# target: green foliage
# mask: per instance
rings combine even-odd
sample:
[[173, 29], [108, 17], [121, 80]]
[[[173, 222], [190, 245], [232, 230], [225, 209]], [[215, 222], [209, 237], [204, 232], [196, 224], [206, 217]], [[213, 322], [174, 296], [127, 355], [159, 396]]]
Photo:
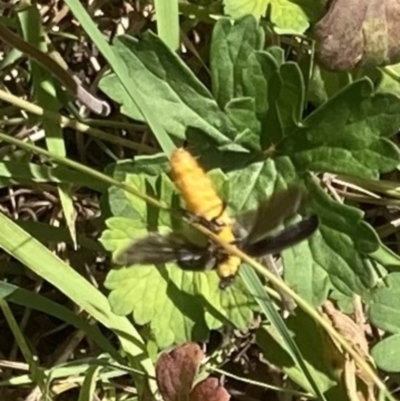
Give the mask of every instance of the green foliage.
[[378, 367], [384, 371], [389, 372], [398, 373], [400, 370], [398, 344], [400, 345], [400, 334], [396, 334], [386, 338], [381, 341], [372, 349], [371, 353], [374, 360]]
[[303, 34], [309, 26], [310, 21], [315, 21], [320, 16], [323, 6], [322, 2], [317, 3], [311, 0], [302, 0], [298, 1], [290, 0], [250, 0], [246, 1], [238, 0], [224, 0], [225, 10], [226, 14], [229, 14], [232, 18], [237, 19], [250, 14], [257, 18], [259, 18], [266, 15], [268, 8], [270, 13], [271, 22], [275, 25], [275, 29], [280, 33], [293, 34]]
[[179, 47], [179, 32], [180, 28], [179, 23], [179, 13], [178, 0], [166, 2], [162, 0], [156, 0], [154, 2], [157, 21], [157, 30], [158, 34], [163, 41], [173, 50], [177, 50]]
[[[355, 203], [341, 204], [333, 195], [337, 182], [343, 181], [384, 196], [373, 203], [398, 207], [400, 195], [396, 179], [380, 176], [398, 169], [400, 157], [397, 141], [392, 139], [400, 126], [399, 65], [380, 69], [368, 68], [334, 73], [314, 64], [313, 43], [308, 28], [321, 17], [326, 1], [304, 0], [155, 0], [155, 14], [148, 16], [147, 1], [134, 2], [134, 20], [142, 10], [144, 19], [127, 30], [138, 37], [117, 36], [110, 45], [79, 1], [65, 0], [72, 13], [73, 31], [54, 35], [51, 17], [42, 20], [36, 5], [13, 9], [2, 21], [15, 35], [0, 26], [0, 36], [6, 43], [2, 68], [5, 76], [1, 99], [14, 107], [3, 107], [1, 142], [0, 185], [8, 194], [2, 198], [0, 245], [12, 258], [4, 263], [0, 288], [1, 308], [21, 354], [30, 367], [29, 376], [4, 378], [2, 386], [35, 383], [49, 400], [51, 380], [74, 374], [83, 377], [79, 400], [95, 397], [97, 381], [106, 381], [130, 371], [135, 381], [138, 399], [150, 398], [155, 389], [154, 375], [159, 387], [171, 387], [174, 400], [183, 394], [194, 399], [228, 398], [215, 377], [193, 391], [195, 373], [199, 366], [205, 379], [221, 354], [239, 348], [231, 331], [205, 365], [199, 365], [204, 356], [193, 344], [172, 364], [167, 353], [160, 369], [158, 350], [190, 341], [208, 341], [211, 330], [238, 329], [245, 332], [262, 318], [256, 330], [256, 342], [263, 356], [309, 394], [297, 394], [298, 398], [312, 397], [323, 400], [348, 399], [349, 382], [344, 383], [344, 353], [355, 357], [338, 336], [358, 347], [366, 343], [363, 329], [344, 327], [344, 314], [327, 311], [327, 299], [336, 301], [335, 307], [349, 314], [359, 312], [360, 299], [376, 334], [371, 354], [378, 369], [397, 374], [400, 370], [398, 346], [400, 331], [400, 256], [385, 247], [356, 204], [365, 199], [351, 191], [343, 197]], [[124, 266], [108, 271], [104, 284], [108, 300], [94, 284], [105, 280], [90, 268], [91, 283], [82, 276], [88, 272], [79, 268], [109, 264], [103, 253], [109, 250], [114, 261], [136, 240], [153, 232], [177, 232], [197, 243], [208, 240], [178, 214], [185, 207], [169, 175], [169, 156], [184, 140], [205, 168], [232, 216], [247, 229], [254, 223], [251, 212], [274, 193], [295, 186], [308, 195], [300, 212], [283, 222], [280, 229], [300, 220], [303, 215], [318, 214], [320, 225], [315, 235], [282, 253], [276, 264], [283, 264], [284, 276], [265, 285], [250, 264], [261, 272], [260, 266], [246, 259], [234, 284], [221, 292], [216, 271], [185, 272], [175, 264]], [[45, 370], [35, 356], [12, 310], [12, 303], [57, 318], [83, 332], [107, 357], [94, 357]], [[83, 108], [78, 110], [71, 97], [87, 106], [83, 94], [93, 97], [46, 53], [55, 37], [62, 49], [77, 49], [70, 41], [96, 47], [102, 55], [98, 59], [102, 71], [110, 67], [112, 72], [101, 79], [100, 88], [119, 106], [121, 113], [144, 124], [128, 123], [115, 112], [110, 120], [93, 120]], [[362, 34], [377, 33], [377, 51], [382, 49], [379, 33], [395, 44], [394, 25], [379, 32], [372, 21], [367, 30], [352, 30], [358, 41], [369, 44]], [[35, 292], [51, 286], [85, 312], [81, 315]], [[285, 320], [271, 288], [296, 301], [299, 308]], [[344, 51], [336, 59], [324, 58], [328, 69], [345, 56], [358, 63], [357, 51], [347, 41], [332, 41]], [[70, 71], [83, 66], [91, 85], [92, 70], [80, 62], [90, 56], [82, 52], [67, 63]], [[134, 142], [147, 124], [163, 153], [155, 154], [152, 141]], [[48, 283], [24, 290], [25, 267]], [[66, 127], [91, 135], [93, 143], [68, 138], [63, 134]], [[381, 14], [391, 3], [360, 1]], [[85, 200], [102, 191], [102, 216], [98, 215], [95, 202]], [[396, 233], [394, 225], [387, 224], [377, 229], [381, 238]], [[44, 135], [40, 148], [26, 141], [25, 134]], [[314, 309], [322, 305], [334, 328], [328, 327]], [[101, 131], [101, 126], [126, 130], [121, 136]], [[159, 37], [141, 27], [156, 22]], [[181, 41], [186, 48], [185, 61], [175, 52]], [[107, 22], [112, 3], [99, 6]], [[32, 103], [11, 94], [16, 90], [30, 95]], [[170, 386], [171, 380], [185, 376], [184, 386]], [[370, 377], [385, 396], [384, 384], [370, 373]], [[105, 158], [117, 161], [102, 174]], [[119, 339], [119, 349], [108, 339], [110, 331]], [[107, 218], [100, 244], [95, 238]], [[344, 347], [338, 352], [327, 333]], [[347, 8], [360, 9], [355, 2], [343, 1]], [[345, 35], [341, 29], [334, 29], [334, 39]], [[356, 22], [352, 14], [343, 14], [349, 23]], [[46, 213], [50, 203], [54, 203], [56, 213]], [[368, 360], [368, 350], [362, 349], [362, 359]], [[132, 156], [131, 150], [151, 153]], [[225, 10], [235, 21], [220, 16]], [[239, 347], [247, 342], [246, 335], [239, 340]], [[108, 148], [105, 140], [120, 148]], [[135, 136], [122, 137], [132, 129]], [[97, 168], [84, 165], [89, 159]], [[7, 187], [18, 184], [17, 192]], [[64, 219], [56, 226], [61, 211]]]
[[377, 365], [382, 369], [388, 372], [400, 372], [399, 357], [399, 349], [396, 345], [399, 343], [400, 323], [399, 303], [400, 297], [400, 273], [392, 273], [387, 276], [385, 283], [374, 291], [371, 301], [369, 317], [375, 326], [388, 332], [394, 334], [384, 339], [376, 345], [372, 350], [372, 355]]
[[[306, 187], [311, 195], [310, 211], [321, 217], [320, 229], [312, 238], [282, 253], [288, 283], [314, 305], [320, 305], [327, 297], [329, 289], [335, 289], [347, 297], [357, 293], [367, 302], [370, 298], [370, 290], [378, 283], [374, 262], [370, 255], [382, 247], [373, 229], [362, 220], [363, 215], [358, 209], [337, 203], [325, 194], [310, 175], [308, 171], [339, 173], [373, 179], [397, 166], [400, 160], [398, 148], [388, 139], [400, 124], [400, 100], [392, 95], [375, 93], [371, 81], [365, 78], [348, 85], [303, 120], [306, 90], [302, 74], [297, 64], [284, 61], [283, 53], [275, 47], [263, 51], [264, 35], [254, 19], [246, 16], [234, 25], [222, 18], [215, 26], [211, 48], [211, 64], [213, 96], [184, 65], [156, 36], [147, 33], [140, 42], [126, 37], [115, 41], [115, 49], [129, 67], [130, 73], [141, 77], [143, 96], [151, 97], [154, 111], [162, 116], [160, 120], [166, 130], [179, 138], [187, 138], [199, 154], [213, 143], [219, 145], [218, 151], [204, 153], [203, 161], [207, 165], [217, 160], [224, 166], [229, 182], [229, 197], [224, 197], [233, 213], [254, 209], [260, 200], [270, 196], [272, 192], [294, 184]], [[236, 327], [246, 327], [254, 310], [239, 280], [228, 292], [218, 292], [216, 272], [195, 273], [183, 272], [174, 265], [163, 267], [145, 266], [127, 267], [111, 272], [105, 285], [111, 290], [110, 301], [114, 311], [123, 315], [131, 313], [138, 324], [149, 324], [159, 346], [205, 337], [208, 329], [218, 327], [226, 320]], [[169, 217], [133, 197], [122, 198], [110, 192], [110, 203], [120, 217], [108, 220], [108, 229], [103, 236], [103, 245], [115, 254], [149, 230], [166, 231], [177, 228]], [[150, 175], [142, 169], [144, 163], [138, 157], [124, 181], [171, 205], [176, 205], [177, 199], [172, 184], [165, 175]], [[123, 113], [140, 120], [138, 109], [127, 109], [115, 77], [110, 75], [101, 81], [101, 88], [122, 105]], [[271, 149], [271, 158], [266, 158], [261, 151]], [[237, 164], [237, 151], [242, 155], [241, 164]], [[193, 135], [192, 128], [202, 133]], [[114, 174], [121, 174], [117, 165]], [[134, 221], [125, 218], [135, 216]]]
[[[118, 37], [114, 42], [114, 50], [126, 65], [130, 77], [134, 77], [137, 82], [137, 88], [146, 102], [152, 105], [152, 112], [157, 115], [165, 130], [170, 134], [180, 139], [185, 137], [189, 129], [196, 129], [206, 133], [222, 142], [227, 142], [234, 138], [238, 133], [228, 118], [219, 108], [208, 89], [201, 83], [177, 55], [171, 51], [157, 36], [148, 31], [140, 41], [128, 36]], [[118, 103], [123, 104], [121, 112], [134, 119], [144, 121], [141, 111], [130, 103], [116, 76], [112, 74], [102, 79], [100, 85], [101, 89], [110, 97]], [[157, 92], [157, 99], [153, 97]]]
[[[333, 368], [327, 361], [326, 338], [320, 328], [305, 314], [300, 310], [295, 316], [292, 316], [288, 319], [287, 324], [290, 331], [296, 337], [296, 342], [303, 352], [304, 361], [308, 366], [322, 391], [329, 394], [328, 399], [333, 399], [333, 395], [340, 399], [344, 397], [344, 393], [336, 387], [335, 373]], [[272, 363], [277, 363], [298, 385], [307, 390], [311, 391], [307, 379], [297, 365], [292, 364], [289, 351], [280, 338], [274, 327], [267, 325], [257, 330], [257, 343], [262, 348], [264, 356]], [[333, 392], [332, 396], [329, 392]]]
[[[138, 266], [121, 268], [110, 272], [104, 285], [112, 291], [109, 299], [115, 314], [124, 315], [133, 312], [135, 322], [141, 325], [149, 323], [158, 345], [163, 348], [175, 343], [181, 343], [192, 339], [205, 341], [209, 329], [221, 327], [223, 321], [228, 321], [235, 326], [244, 329], [252, 319], [251, 297], [247, 296], [241, 284], [221, 292], [218, 287], [219, 280], [215, 271], [194, 273], [183, 270], [172, 264], [164, 267], [148, 266]], [[102, 242], [106, 249], [116, 255], [128, 246], [133, 240], [146, 235], [148, 229], [166, 232], [172, 228], [176, 230], [182, 229], [180, 221], [175, 221], [167, 212], [160, 212], [143, 201], [128, 195], [126, 199], [137, 216], [136, 220], [119, 217], [110, 218], [107, 222], [108, 228], [103, 234]], [[170, 180], [164, 175], [155, 178], [145, 174], [129, 175], [125, 176], [127, 183], [172, 205], [176, 204], [177, 196]], [[111, 196], [110, 203], [118, 201]]]

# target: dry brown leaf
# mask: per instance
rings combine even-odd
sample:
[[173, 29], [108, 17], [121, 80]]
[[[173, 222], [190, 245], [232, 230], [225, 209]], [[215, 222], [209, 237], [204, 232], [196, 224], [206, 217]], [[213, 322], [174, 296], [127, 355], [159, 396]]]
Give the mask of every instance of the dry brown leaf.
[[360, 377], [359, 371], [353, 359], [347, 358], [344, 371], [344, 378], [346, 391], [351, 401], [377, 401], [374, 392], [374, 383], [370, 382], [370, 385], [364, 381], [363, 383], [356, 379]]
[[220, 385], [218, 378], [207, 378], [207, 379], [197, 384], [194, 388], [192, 392], [190, 397], [190, 401], [229, 401], [230, 397], [229, 393], [227, 391], [224, 387]]
[[188, 343], [177, 347], [168, 353], [162, 354], [156, 365], [156, 378], [157, 384], [164, 401], [228, 401], [231, 397], [224, 387], [220, 385], [218, 379], [214, 378], [208, 378], [200, 382], [192, 389], [193, 383], [204, 354], [200, 348], [196, 343]]
[[365, 360], [371, 361], [371, 358], [369, 354], [369, 348], [368, 343], [362, 330], [351, 318], [335, 308], [332, 302], [326, 301], [323, 306], [323, 310], [328, 317], [332, 324], [335, 329], [356, 349]]
[[356, 367], [354, 360], [347, 358], [345, 363], [344, 370], [344, 382], [346, 391], [350, 401], [367, 401], [363, 398], [360, 398], [358, 394], [357, 388]]
[[197, 343], [187, 343], [172, 350], [171, 352], [162, 354], [157, 363], [156, 368], [156, 379], [159, 390], [165, 401], [177, 401], [188, 400], [198, 368], [204, 356], [204, 354]]
[[[361, 321], [359, 325], [348, 316], [336, 309], [332, 302], [326, 301], [323, 306], [324, 313], [329, 319], [335, 328], [358, 352], [362, 358], [371, 363], [372, 359], [369, 353], [369, 346], [363, 330]], [[343, 366], [344, 372], [344, 379], [346, 390], [351, 400], [364, 401], [375, 401], [374, 390], [374, 384], [370, 377], [362, 370], [357, 367], [354, 360], [347, 355]], [[361, 379], [364, 384], [358, 381], [357, 378]]]
[[314, 31], [316, 42], [316, 54], [318, 63], [325, 69], [336, 71], [343, 71], [350, 70], [357, 66], [366, 66], [370, 67], [394, 64], [400, 61], [400, 31], [398, 22], [400, 18], [400, 0], [333, 0], [327, 13], [316, 25]]
[[344, 378], [346, 391], [351, 401], [376, 401], [374, 393], [374, 383], [369, 384], [363, 383], [358, 380], [359, 375], [359, 371], [354, 360], [348, 358], [346, 361], [344, 373]]

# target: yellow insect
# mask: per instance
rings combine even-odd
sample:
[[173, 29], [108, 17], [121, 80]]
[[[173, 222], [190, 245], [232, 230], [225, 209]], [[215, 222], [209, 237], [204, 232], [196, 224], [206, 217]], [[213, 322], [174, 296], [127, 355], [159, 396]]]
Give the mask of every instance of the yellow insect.
[[[306, 218], [274, 235], [270, 235], [271, 229], [279, 225], [288, 217], [296, 213], [300, 205], [301, 192], [296, 189], [281, 191], [261, 204], [257, 210], [252, 212], [252, 219], [255, 223], [245, 235], [239, 235], [243, 228], [237, 224], [237, 220], [230, 217], [223, 201], [219, 196], [211, 180], [197, 161], [189, 151], [184, 148], [179, 148], [172, 153], [171, 160], [171, 172], [173, 180], [185, 203], [187, 211], [212, 231], [222, 240], [235, 245], [251, 256], [258, 257], [279, 252], [283, 249], [294, 245], [310, 236], [318, 228], [318, 219], [315, 215]], [[216, 244], [210, 242], [205, 246], [200, 246], [193, 243], [178, 233], [172, 232], [166, 235], [153, 233], [132, 243], [121, 258], [126, 264], [151, 264], [166, 263], [175, 261], [180, 267], [187, 270], [199, 271], [215, 268], [220, 279], [220, 288], [224, 289], [231, 284], [238, 272], [242, 260], [234, 255], [228, 254]], [[249, 221], [249, 212], [243, 216]]]
[[[215, 228], [216, 233], [220, 239], [229, 243], [234, 243], [237, 239], [234, 233], [234, 223], [228, 214], [227, 210], [222, 200], [217, 193], [211, 180], [190, 152], [183, 148], [179, 148], [173, 152], [170, 162], [173, 179], [176, 186], [185, 202], [187, 210], [200, 219], [205, 222], [210, 222]], [[230, 284], [236, 275], [242, 260], [238, 256], [224, 254], [220, 251], [219, 257], [216, 263], [217, 272], [220, 279], [220, 287], [224, 288]]]

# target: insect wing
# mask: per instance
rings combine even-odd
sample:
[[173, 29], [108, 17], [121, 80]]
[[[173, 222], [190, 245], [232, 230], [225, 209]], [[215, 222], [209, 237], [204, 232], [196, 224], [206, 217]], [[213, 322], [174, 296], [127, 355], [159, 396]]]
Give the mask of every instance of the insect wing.
[[275, 235], [268, 236], [259, 241], [252, 243], [245, 243], [241, 248], [243, 251], [254, 257], [261, 257], [270, 254], [277, 253], [306, 239], [314, 233], [318, 227], [319, 221], [317, 216], [313, 215], [304, 219], [299, 222], [284, 229], [282, 231]]
[[251, 243], [258, 242], [271, 233], [271, 231], [283, 223], [288, 218], [296, 214], [301, 205], [303, 197], [303, 192], [297, 188], [291, 188], [283, 191], [278, 191], [272, 195], [269, 199], [262, 201], [257, 209], [245, 213], [237, 217], [237, 231], [239, 234], [239, 238], [243, 238], [246, 232], [245, 243]]
[[215, 268], [216, 260], [210, 248], [198, 246], [190, 242], [180, 235], [175, 233], [171, 233], [167, 235], [162, 235], [158, 233], [154, 233], [135, 241], [115, 258], [115, 262], [120, 265], [126, 265], [126, 266], [138, 264], [145, 265], [154, 265], [175, 262], [184, 270], [199, 271]]
[[179, 256], [177, 263], [181, 269], [189, 271], [201, 271], [210, 270], [216, 267], [217, 263], [217, 260], [209, 250], [210, 249], [204, 248], [206, 249], [188, 250], [184, 250]]
[[158, 233], [154, 233], [135, 241], [131, 244], [115, 258], [115, 263], [122, 265], [149, 264], [156, 264], [172, 262], [178, 260], [180, 254], [186, 250], [189, 251], [188, 246], [184, 239], [177, 235], [176, 234], [162, 235]]

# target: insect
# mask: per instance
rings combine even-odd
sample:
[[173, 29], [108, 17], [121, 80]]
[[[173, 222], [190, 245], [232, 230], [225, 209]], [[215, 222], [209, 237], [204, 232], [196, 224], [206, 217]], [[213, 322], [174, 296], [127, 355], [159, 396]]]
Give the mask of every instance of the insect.
[[[174, 183], [184, 199], [187, 209], [191, 214], [199, 219], [199, 221], [218, 234], [220, 239], [229, 243], [234, 243], [237, 239], [234, 232], [234, 222], [230, 217], [224, 203], [217, 193], [212, 182], [203, 169], [189, 151], [184, 148], [179, 148], [172, 153], [171, 160], [171, 170]], [[203, 250], [199, 253], [205, 253], [209, 255], [209, 260], [205, 267], [208, 268], [214, 264], [220, 279], [220, 286], [224, 288], [230, 284], [237, 272], [241, 263], [241, 259], [234, 255], [228, 255], [221, 252], [215, 246], [215, 244], [211, 244], [208, 250]], [[189, 267], [181, 262], [181, 267], [187, 268]]]
[[[235, 245], [251, 256], [260, 257], [268, 254], [277, 253], [286, 248], [294, 245], [310, 236], [318, 228], [318, 220], [317, 216], [311, 216], [275, 234], [270, 234], [271, 230], [280, 225], [283, 221], [297, 212], [301, 204], [302, 194], [299, 189], [290, 189], [278, 192], [269, 199], [260, 203], [257, 210], [245, 213], [236, 219], [231, 218], [223, 201], [217, 193], [210, 179], [194, 157], [185, 148], [179, 148], [172, 153], [171, 160], [171, 171], [174, 182], [186, 205], [186, 209], [190, 215], [213, 232], [222, 240]], [[241, 259], [234, 255], [228, 254], [215, 243], [210, 241], [200, 246], [179, 233], [172, 232], [165, 235], [158, 233], [153, 233], [132, 243], [117, 259], [118, 264], [155, 264], [175, 262], [184, 270], [201, 271], [215, 268], [220, 279], [220, 288], [224, 289], [232, 283], [239, 270]], [[249, 221], [254, 222], [249, 227]]]

